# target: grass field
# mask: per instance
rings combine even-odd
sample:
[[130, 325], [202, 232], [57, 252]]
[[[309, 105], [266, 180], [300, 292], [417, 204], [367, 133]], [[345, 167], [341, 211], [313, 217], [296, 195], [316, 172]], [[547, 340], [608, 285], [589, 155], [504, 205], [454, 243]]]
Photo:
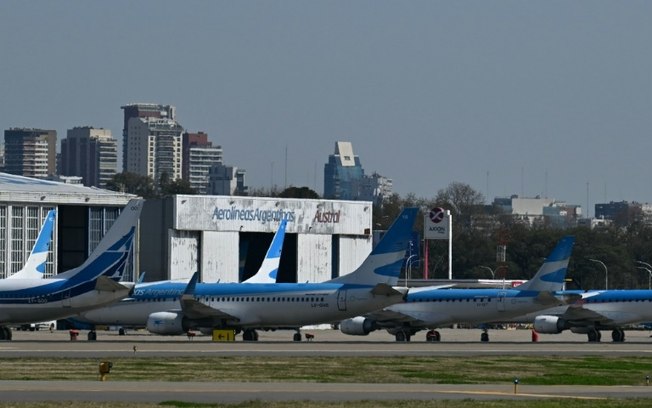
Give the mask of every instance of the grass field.
[[[281, 381], [359, 383], [419, 383], [452, 384], [510, 383], [517, 377], [522, 384], [537, 385], [646, 385], [646, 376], [652, 376], [652, 357], [594, 357], [590, 356], [567, 358], [508, 357], [504, 356], [464, 358], [452, 357], [267, 357], [254, 357], [126, 358], [112, 359], [113, 368], [108, 378], [113, 381], [212, 381], [277, 382]], [[92, 380], [97, 378], [100, 359], [30, 358], [2, 358], [0, 362], [0, 380]]]
[[[262, 358], [252, 357], [226, 357], [154, 358], [140, 357], [113, 359], [109, 381], [196, 381], [283, 382], [394, 383], [471, 384], [511, 384], [516, 377], [522, 385], [646, 385], [646, 376], [652, 376], [652, 357], [611, 357], [538, 358], [500, 356], [467, 358], [451, 357], [266, 357]], [[369, 407], [460, 408], [528, 407], [539, 408], [583, 408], [650, 407], [652, 402], [646, 399], [598, 400], [591, 401], [560, 399], [479, 401], [467, 400], [413, 401], [393, 401], [314, 402], [308, 401], [286, 402], [254, 401], [237, 404], [193, 404], [181, 402], [168, 402], [160, 404], [82, 403], [86, 407], [96, 408], [211, 407], [252, 408], [305, 407], [309, 408], [348, 407], [365, 408]], [[100, 359], [32, 358], [1, 358], [0, 380], [97, 380]], [[0, 397], [0, 407], [39, 408], [80, 404], [76, 403], [4, 403]]]
[[[234, 404], [196, 404], [170, 401], [159, 404], [91, 403], [84, 403], [83, 407], [95, 408], [228, 408], [352, 408], [442, 408], [500, 408], [504, 407], [513, 408], [644, 408], [650, 407], [650, 401], [643, 399], [629, 399], [625, 400], [574, 401], [562, 400], [504, 400], [488, 401], [466, 400], [415, 401], [411, 400], [397, 401], [364, 401], [325, 403], [305, 401], [285, 402], [252, 401]], [[74, 406], [82, 406], [78, 403], [4, 403], [0, 402], [0, 408], [47, 408], [67, 405]]]

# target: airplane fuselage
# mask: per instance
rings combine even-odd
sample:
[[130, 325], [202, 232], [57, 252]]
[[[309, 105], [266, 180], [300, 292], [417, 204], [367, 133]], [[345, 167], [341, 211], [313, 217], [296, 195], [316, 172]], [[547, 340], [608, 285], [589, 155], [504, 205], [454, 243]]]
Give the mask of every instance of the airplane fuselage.
[[466, 323], [470, 324], [499, 322], [534, 311], [546, 308], [546, 304], [537, 296], [539, 292], [532, 292], [509, 289], [459, 289], [427, 290], [419, 291], [418, 289], [410, 292], [405, 303], [401, 303], [389, 306], [388, 310], [411, 316], [422, 323], [411, 322], [412, 327], [434, 328], [455, 323]]
[[97, 307], [102, 307], [125, 297], [130, 292], [128, 287], [114, 291], [94, 290], [95, 282], [83, 282], [74, 286], [70, 286], [68, 281], [61, 279], [18, 279], [0, 281], [0, 323], [26, 323], [64, 318]]
[[[546, 315], [555, 316], [569, 316], [567, 323], [570, 329], [574, 327], [594, 327], [600, 329], [609, 329], [621, 327], [625, 325], [646, 322], [652, 322], [652, 290], [610, 290], [606, 291], [590, 291], [585, 293], [586, 297], [577, 303], [537, 311], [537, 312], [515, 317], [513, 320], [519, 322], [531, 322], [538, 316]], [[573, 312], [567, 315], [566, 311]], [[591, 296], [592, 292], [597, 294]]]
[[[382, 308], [402, 300], [402, 295], [373, 295], [371, 286], [321, 283], [317, 284], [239, 284], [222, 283], [218, 284], [197, 284], [194, 299], [206, 306], [233, 317], [214, 317], [209, 324], [215, 327], [297, 327], [310, 324], [338, 322], [343, 319]], [[138, 284], [132, 296], [106, 308], [93, 310], [83, 314], [81, 320], [98, 324], [108, 324], [141, 327], [145, 325], [150, 314], [154, 313], [181, 309], [179, 299], [185, 288], [186, 283]], [[206, 324], [206, 319], [202, 319], [202, 324]]]

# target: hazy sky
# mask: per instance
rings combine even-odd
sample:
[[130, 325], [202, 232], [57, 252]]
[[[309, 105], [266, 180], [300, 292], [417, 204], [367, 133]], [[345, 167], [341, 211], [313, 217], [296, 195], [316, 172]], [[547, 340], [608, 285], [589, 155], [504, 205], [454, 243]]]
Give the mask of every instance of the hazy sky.
[[204, 131], [224, 149], [225, 162], [246, 169], [250, 187], [284, 186], [287, 148], [287, 184], [323, 190], [323, 167], [337, 140], [351, 141], [367, 174], [375, 171], [393, 179], [395, 192], [429, 198], [453, 181], [466, 182], [489, 197], [517, 194], [547, 196], [587, 206], [587, 182], [590, 204], [611, 200], [652, 201], [652, 1], [354, 1], [15, 1], [0, 2], [0, 127], [37, 127], [57, 130], [60, 140], [69, 128], [86, 125], [109, 128], [121, 144], [122, 104], [142, 102], [176, 105], [178, 121], [189, 131]]

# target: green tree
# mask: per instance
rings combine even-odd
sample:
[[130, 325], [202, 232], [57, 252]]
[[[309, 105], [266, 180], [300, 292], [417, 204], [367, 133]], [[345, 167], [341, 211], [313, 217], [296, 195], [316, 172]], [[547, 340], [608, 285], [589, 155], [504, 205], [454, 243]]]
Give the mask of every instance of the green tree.
[[134, 173], [126, 172], [115, 174], [107, 184], [107, 189], [120, 192], [138, 195], [144, 198], [152, 198], [156, 196], [156, 193], [153, 180], [147, 176], [142, 176]]
[[286, 198], [292, 198], [313, 199], [319, 199], [320, 197], [318, 193], [308, 187], [298, 187], [290, 186], [281, 192], [277, 197]]

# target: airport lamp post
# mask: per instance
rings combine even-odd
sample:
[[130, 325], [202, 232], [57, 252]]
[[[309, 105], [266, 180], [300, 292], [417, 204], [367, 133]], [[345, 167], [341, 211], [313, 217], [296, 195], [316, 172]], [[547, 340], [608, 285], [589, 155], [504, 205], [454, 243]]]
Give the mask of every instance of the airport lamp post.
[[407, 269], [406, 268], [405, 283], [405, 287], [409, 286], [408, 285], [408, 276], [409, 274], [411, 279], [411, 270], [412, 262], [413, 258], [417, 257], [416, 253], [408, 257], [406, 261], [406, 265]]
[[637, 268], [644, 269], [649, 273], [648, 289], [652, 289], [652, 265], [646, 262], [640, 261], [635, 261], [638, 263], [644, 266], [640, 267]]
[[607, 267], [602, 261], [595, 259], [590, 258], [587, 260], [601, 264], [605, 271], [605, 290], [608, 290], [608, 271]]
[[647, 271], [649, 275], [648, 285], [648, 289], [649, 291], [652, 287], [652, 270], [646, 267], [642, 266], [639, 266], [636, 268], [641, 269]]
[[491, 269], [490, 267], [482, 265], [479, 266], [479, 268], [487, 269], [491, 274], [492, 278], [492, 280], [495, 280], [495, 272], [501, 267], [499, 267], [495, 269]]

